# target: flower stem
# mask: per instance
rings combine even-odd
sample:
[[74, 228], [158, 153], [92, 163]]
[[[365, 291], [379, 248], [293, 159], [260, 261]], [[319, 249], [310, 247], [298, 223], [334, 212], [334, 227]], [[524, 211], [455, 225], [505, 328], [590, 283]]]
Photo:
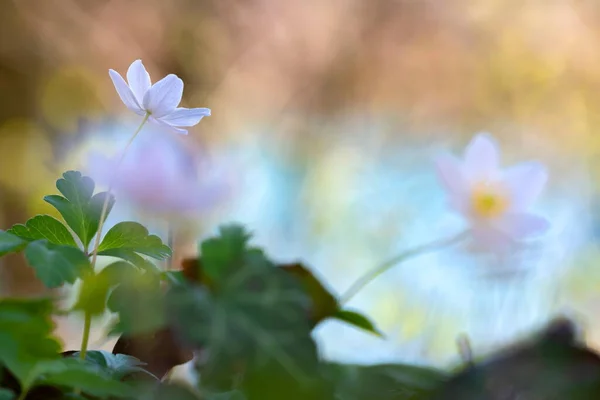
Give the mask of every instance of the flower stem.
[[354, 282], [346, 292], [340, 297], [340, 303], [344, 304], [348, 302], [369, 283], [396, 265], [418, 255], [437, 250], [459, 243], [467, 237], [470, 231], [463, 231], [457, 235], [444, 239], [439, 240], [415, 247], [404, 252], [394, 257], [369, 271]]
[[[117, 163], [113, 172], [105, 198], [100, 216], [97, 232], [92, 253], [91, 268], [93, 275], [97, 259], [99, 247], [105, 220], [107, 216], [109, 200], [113, 182], [118, 170], [124, 159], [126, 154], [134, 140], [140, 132], [148, 120], [151, 114], [147, 113], [146, 114], [138, 127], [126, 144]], [[91, 327], [91, 316], [86, 310], [85, 315], [85, 321], [80, 353], [80, 358], [85, 361], [88, 346]]]
[[92, 317], [90, 313], [86, 312], [85, 315], [84, 326], [83, 337], [80, 352], [80, 358], [85, 361], [88, 346], [91, 327], [91, 323]]

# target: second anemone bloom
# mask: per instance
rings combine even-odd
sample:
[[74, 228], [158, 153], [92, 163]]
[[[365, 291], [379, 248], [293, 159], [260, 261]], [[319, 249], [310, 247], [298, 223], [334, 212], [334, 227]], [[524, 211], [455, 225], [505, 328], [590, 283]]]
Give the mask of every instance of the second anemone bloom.
[[505, 250], [515, 243], [545, 232], [549, 226], [548, 220], [531, 212], [531, 207], [540, 194], [548, 179], [546, 168], [539, 162], [524, 162], [504, 169], [500, 168], [500, 153], [497, 143], [487, 134], [479, 134], [474, 137], [465, 150], [464, 159], [460, 160], [448, 153], [437, 158], [436, 163], [438, 176], [447, 193], [450, 206], [469, 222], [474, 239], [485, 247], [491, 250]]

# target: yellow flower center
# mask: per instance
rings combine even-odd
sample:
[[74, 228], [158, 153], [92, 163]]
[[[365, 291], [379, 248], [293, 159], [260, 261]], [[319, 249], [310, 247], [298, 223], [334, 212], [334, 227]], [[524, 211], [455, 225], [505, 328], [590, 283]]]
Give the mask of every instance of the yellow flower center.
[[476, 185], [473, 189], [471, 198], [472, 202], [472, 208], [476, 216], [484, 218], [494, 218], [500, 216], [508, 207], [509, 203], [508, 199], [502, 191], [498, 188], [486, 183], [481, 183]]

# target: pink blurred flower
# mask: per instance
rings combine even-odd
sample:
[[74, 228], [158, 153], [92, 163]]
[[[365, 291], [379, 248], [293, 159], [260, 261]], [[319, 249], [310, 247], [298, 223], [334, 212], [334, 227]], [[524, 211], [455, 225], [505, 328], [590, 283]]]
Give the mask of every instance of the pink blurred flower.
[[204, 157], [194, 155], [172, 136], [150, 132], [142, 136], [132, 145], [115, 175], [114, 174], [118, 156], [110, 158], [94, 153], [89, 156], [89, 168], [91, 177], [100, 183], [109, 184], [112, 178], [112, 189], [117, 198], [121, 195], [147, 211], [161, 213], [184, 213], [204, 211], [214, 206], [229, 195], [232, 183], [232, 170], [223, 162], [212, 162]]
[[181, 101], [184, 85], [182, 80], [174, 74], [170, 74], [152, 85], [150, 77], [141, 60], [135, 60], [130, 66], [127, 72], [127, 83], [119, 73], [110, 68], [109, 73], [116, 90], [124, 104], [132, 111], [140, 116], [149, 115], [148, 121], [169, 131], [186, 135], [188, 131], [178, 127], [189, 127], [197, 125], [203, 117], [211, 115], [211, 110], [207, 108], [177, 108]]
[[546, 219], [530, 212], [530, 208], [541, 192], [546, 183], [548, 177], [546, 169], [542, 164], [535, 162], [524, 162], [502, 170], [499, 164], [500, 153], [497, 145], [491, 137], [485, 134], [478, 134], [467, 146], [464, 156], [464, 160], [460, 160], [449, 154], [438, 157], [436, 163], [438, 176], [447, 193], [450, 207], [469, 221], [474, 239], [486, 248], [494, 250], [505, 250], [517, 242], [547, 231], [549, 223]]

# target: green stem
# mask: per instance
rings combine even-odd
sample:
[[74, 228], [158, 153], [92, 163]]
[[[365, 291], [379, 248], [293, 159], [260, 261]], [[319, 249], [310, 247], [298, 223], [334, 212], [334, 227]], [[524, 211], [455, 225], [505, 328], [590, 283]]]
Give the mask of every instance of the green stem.
[[25, 400], [26, 397], [29, 391], [27, 388], [26, 390], [22, 390], [18, 398], [16, 399], [19, 400]]
[[[107, 214], [111, 191], [113, 182], [118, 170], [122, 163], [126, 155], [126, 154], [134, 140], [140, 132], [150, 116], [147, 112], [146, 114], [138, 127], [125, 146], [117, 163], [113, 172], [105, 198], [100, 216], [97, 232], [92, 253], [91, 267], [92, 273], [94, 273], [102, 232]], [[91, 327], [91, 315], [87, 312], [85, 312], [85, 321], [80, 354], [81, 359], [85, 361], [88, 346]]]
[[89, 341], [91, 326], [92, 317], [90, 313], [89, 312], [85, 312], [84, 328], [83, 335], [82, 343], [80, 353], [80, 358], [85, 361]]
[[389, 260], [369, 271], [358, 279], [350, 287], [341, 297], [340, 302], [342, 304], [349, 302], [356, 294], [372, 281], [396, 265], [418, 255], [437, 250], [456, 244], [468, 237], [469, 231], [464, 231], [459, 234], [448, 238], [439, 240], [415, 247], [404, 252]]

